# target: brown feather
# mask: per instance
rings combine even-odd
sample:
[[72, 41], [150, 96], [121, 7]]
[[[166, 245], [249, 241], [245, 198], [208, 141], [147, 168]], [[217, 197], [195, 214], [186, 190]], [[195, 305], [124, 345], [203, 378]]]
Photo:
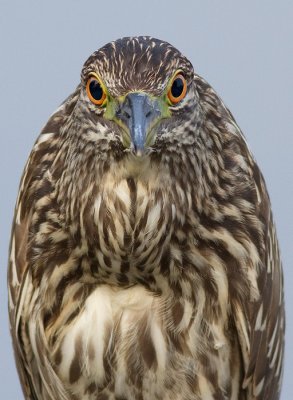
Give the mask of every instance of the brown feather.
[[[49, 119], [32, 150], [21, 181], [12, 234], [8, 277], [10, 321], [16, 361], [25, 398], [33, 400], [106, 399], [150, 400], [183, 399], [278, 400], [280, 395], [284, 346], [284, 314], [282, 269], [269, 199], [263, 178], [232, 115], [212, 88], [194, 72], [191, 63], [170, 44], [148, 37], [122, 38], [105, 46], [93, 54], [84, 65], [79, 86]], [[152, 140], [143, 157], [137, 157], [125, 143], [123, 128], [111, 114], [130, 93], [138, 92], [158, 101], [165, 115], [152, 127]], [[89, 100], [86, 90], [87, 78], [95, 73], [107, 88], [107, 105], [99, 108]], [[177, 70], [187, 81], [187, 95], [177, 105], [166, 103], [167, 91]]]

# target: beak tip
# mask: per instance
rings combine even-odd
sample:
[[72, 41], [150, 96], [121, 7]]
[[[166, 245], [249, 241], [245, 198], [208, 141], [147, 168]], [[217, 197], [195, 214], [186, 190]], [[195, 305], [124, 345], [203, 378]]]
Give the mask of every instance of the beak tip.
[[131, 148], [133, 155], [137, 156], [138, 157], [142, 157], [144, 155], [145, 151], [145, 150], [144, 146], [136, 146], [132, 144]]
[[144, 152], [140, 149], [138, 149], [135, 154], [137, 155], [135, 156], [142, 157], [143, 153]]

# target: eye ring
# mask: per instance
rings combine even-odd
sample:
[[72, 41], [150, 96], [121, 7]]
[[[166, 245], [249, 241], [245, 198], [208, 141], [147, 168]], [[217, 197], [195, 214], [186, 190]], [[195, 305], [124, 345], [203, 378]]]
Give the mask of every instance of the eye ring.
[[92, 74], [87, 81], [86, 86], [86, 91], [90, 101], [96, 105], [101, 106], [104, 104], [106, 97], [106, 93], [100, 80], [95, 74]]
[[173, 78], [167, 95], [169, 100], [172, 104], [176, 104], [180, 102], [185, 96], [187, 91], [187, 82], [184, 76], [180, 73], [177, 73]]

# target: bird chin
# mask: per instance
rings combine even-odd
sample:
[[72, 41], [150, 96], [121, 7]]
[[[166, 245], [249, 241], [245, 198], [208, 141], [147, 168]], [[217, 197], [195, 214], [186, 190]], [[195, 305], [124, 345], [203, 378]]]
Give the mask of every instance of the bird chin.
[[142, 150], [140, 149], [135, 150], [134, 148], [129, 148], [125, 149], [125, 153], [128, 154], [131, 159], [139, 163], [144, 162], [149, 158], [150, 154], [154, 152], [153, 149], [148, 147]]

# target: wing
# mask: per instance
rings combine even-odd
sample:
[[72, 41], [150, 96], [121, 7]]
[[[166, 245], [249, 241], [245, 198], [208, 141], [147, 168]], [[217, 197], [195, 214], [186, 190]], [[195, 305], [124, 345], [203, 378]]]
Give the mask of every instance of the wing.
[[[210, 120], [214, 119], [224, 138], [227, 131], [235, 148], [230, 151], [229, 146], [225, 155], [228, 170], [231, 166], [230, 179], [234, 179], [234, 185], [237, 195], [234, 200], [237, 208], [241, 213], [242, 225], [237, 231], [237, 222], [231, 219], [229, 229], [233, 228], [241, 242], [248, 249], [246, 258], [238, 259], [232, 257], [232, 261], [226, 258], [229, 286], [229, 295], [234, 323], [236, 327], [242, 360], [244, 373], [241, 396], [247, 400], [278, 400], [280, 392], [283, 362], [285, 319], [283, 296], [283, 281], [282, 270], [275, 228], [272, 216], [270, 202], [263, 177], [248, 148], [245, 138], [231, 113], [214, 91], [202, 78], [195, 77], [202, 107], [209, 116]], [[231, 154], [242, 155], [238, 158], [231, 158]], [[223, 122], [216, 121], [220, 114]], [[233, 162], [238, 166], [233, 170]], [[212, 111], [217, 110], [216, 116]], [[243, 165], [245, 170], [243, 174]]]
[[255, 164], [254, 177], [259, 200], [257, 207], [257, 216], [263, 225], [264, 245], [263, 252], [259, 248], [260, 262], [257, 283], [259, 295], [257, 300], [249, 302], [233, 302], [235, 323], [238, 333], [245, 373], [243, 387], [247, 392], [247, 399], [252, 400], [275, 400], [279, 398], [281, 385], [283, 352], [284, 348], [284, 328], [285, 320], [283, 298], [283, 284], [282, 269], [275, 229], [265, 184], [257, 166]]
[[[23, 174], [21, 181], [16, 205], [11, 237], [8, 271], [9, 309], [10, 326], [16, 363], [25, 398], [34, 400], [42, 398], [42, 386], [49, 382], [49, 378], [40, 373], [38, 365], [41, 361], [34, 355], [43, 351], [38, 348], [33, 349], [34, 344], [28, 339], [27, 326], [27, 319], [31, 312], [30, 307], [33, 297], [37, 296], [38, 290], [32, 283], [32, 271], [30, 267], [30, 239], [33, 234], [34, 204], [47, 193], [43, 178], [50, 173], [50, 165], [54, 159], [56, 146], [61, 127], [65, 124], [67, 119], [74, 107], [79, 91], [79, 87], [75, 92], [63, 102], [56, 112], [52, 115], [40, 135], [31, 153]], [[42, 364], [46, 366], [44, 375], [54, 375], [54, 372], [47, 359], [42, 359]], [[54, 389], [47, 387], [48, 397], [54, 399]], [[59, 398], [67, 398], [66, 396], [60, 397], [63, 388], [59, 388]]]

